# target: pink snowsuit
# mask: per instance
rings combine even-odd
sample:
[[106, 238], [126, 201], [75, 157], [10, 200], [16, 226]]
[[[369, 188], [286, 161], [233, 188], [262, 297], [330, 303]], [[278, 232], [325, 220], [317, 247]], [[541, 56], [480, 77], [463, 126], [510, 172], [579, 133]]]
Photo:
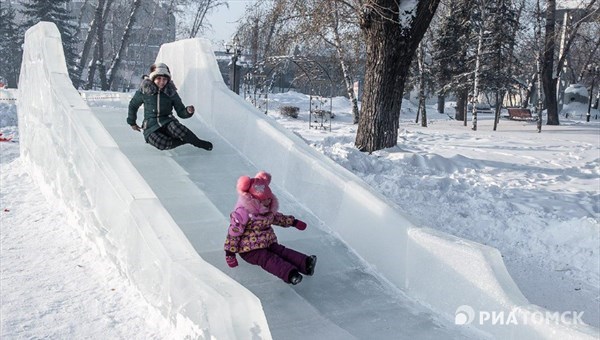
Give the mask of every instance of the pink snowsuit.
[[259, 266], [274, 275], [289, 283], [290, 273], [295, 270], [306, 274], [307, 255], [285, 247], [277, 242], [277, 238], [272, 227], [273, 224], [285, 227], [295, 226], [297, 222], [294, 216], [281, 214], [278, 210], [278, 200], [270, 191], [268, 184], [257, 181], [259, 192], [255, 192], [251, 186], [248, 191], [240, 190], [239, 180], [238, 183], [239, 198], [231, 215], [231, 222], [225, 242], [224, 247], [227, 256], [233, 256], [237, 253], [247, 262]]

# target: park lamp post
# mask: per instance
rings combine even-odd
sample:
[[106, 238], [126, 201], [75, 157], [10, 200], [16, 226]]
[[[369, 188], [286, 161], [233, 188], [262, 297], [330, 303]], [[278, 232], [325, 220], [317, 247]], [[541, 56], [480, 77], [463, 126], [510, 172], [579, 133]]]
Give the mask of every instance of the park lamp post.
[[238, 94], [239, 94], [240, 75], [239, 68], [237, 64], [238, 59], [241, 55], [243, 46], [242, 48], [236, 35], [231, 42], [225, 44], [225, 54], [231, 54], [230, 84], [231, 90]]
[[589, 122], [591, 117], [591, 108], [594, 95], [593, 91], [594, 91], [595, 80], [598, 75], [600, 75], [599, 69], [600, 67], [597, 63], [592, 63], [587, 66], [588, 73], [590, 73], [592, 77], [592, 82], [589, 95], [589, 99], [588, 108], [586, 116], [586, 121]]

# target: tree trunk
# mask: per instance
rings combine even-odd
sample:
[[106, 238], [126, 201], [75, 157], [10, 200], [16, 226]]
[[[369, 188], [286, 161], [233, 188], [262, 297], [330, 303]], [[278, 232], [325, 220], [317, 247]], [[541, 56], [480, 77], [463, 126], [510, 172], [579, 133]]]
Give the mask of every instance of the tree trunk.
[[445, 110], [445, 96], [443, 95], [438, 95], [437, 103], [437, 107], [438, 113], [443, 114]]
[[427, 127], [427, 118], [425, 100], [426, 102], [425, 89], [425, 61], [424, 56], [425, 54], [424, 43], [419, 44], [418, 55], [419, 81], [419, 111], [422, 117], [421, 120], [421, 127]]
[[527, 108], [528, 106], [534, 91], [536, 88], [535, 84], [536, 84], [538, 76], [538, 72], [535, 72], [532, 76], [530, 80], [528, 81], [526, 89], [524, 89], [524, 95], [522, 98], [520, 106], [522, 108]]
[[439, 4], [439, 0], [425, 1], [419, 1], [416, 5], [416, 16], [404, 23], [399, 16], [399, 5], [397, 0], [372, 0], [363, 6], [363, 11], [361, 15], [361, 29], [365, 37], [367, 54], [365, 80], [363, 98], [355, 144], [359, 150], [369, 152], [395, 146], [397, 141], [402, 96], [408, 71], [418, 45], [422, 38]]
[[264, 41], [264, 49], [263, 54], [264, 52], [263, 58], [268, 57], [271, 53], [271, 47], [272, 41], [280, 19], [282, 15], [282, 12], [285, 7], [284, 2], [274, 2], [275, 6], [271, 14], [268, 19], [272, 23], [269, 25], [269, 30]]
[[[76, 78], [79, 83], [74, 85], [78, 87], [84, 82], [81, 78], [83, 71], [88, 59], [92, 44], [96, 37], [96, 31], [99, 24], [101, 24], [102, 19], [102, 15], [103, 9], [105, 5], [105, 0], [99, 0], [97, 6], [95, 10], [94, 18], [90, 24], [85, 42], [84, 43], [82, 51], [80, 55], [79, 65], [77, 69], [77, 73]], [[83, 6], [82, 8], [82, 14], [83, 12]]]
[[466, 89], [461, 89], [457, 94], [457, 104], [455, 114], [455, 119], [458, 121], [465, 121], [465, 127], [466, 125], [465, 113], [466, 111], [466, 106], [468, 95], [468, 90]]
[[[153, 29], [156, 22], [157, 12], [158, 7], [155, 6], [153, 9], [150, 20], [145, 22], [150, 25], [146, 28], [148, 32], [152, 32]], [[147, 34], [143, 40], [136, 41], [146, 48], [148, 47], [151, 36], [150, 34]], [[111, 90], [116, 91], [117, 89], [117, 84], [116, 77], [114, 77], [110, 84]], [[134, 65], [131, 69], [136, 70], [142, 62], [141, 58], [136, 58]], [[172, 11], [173, 0], [170, 4], [166, 9], [167, 13]], [[113, 74], [113, 70], [108, 70], [111, 76]], [[128, 86], [129, 88], [131, 85], [131, 76], [130, 78]]]
[[334, 22], [332, 23], [334, 43], [338, 59], [343, 75], [346, 87], [347, 94], [352, 106], [353, 119], [353, 123], [356, 124], [359, 122], [359, 113], [357, 100], [356, 96], [358, 95], [354, 91], [354, 84], [349, 73], [347, 64], [344, 59], [343, 43], [339, 33], [339, 14], [337, 5], [333, 11], [334, 17], [333, 15]]
[[251, 38], [251, 44], [250, 44], [252, 56], [252, 65], [256, 65], [258, 64], [259, 42], [259, 33], [260, 35], [259, 26], [259, 19], [260, 18], [256, 17], [253, 20], [253, 26]]
[[392, 11], [388, 8], [387, 13], [391, 18], [374, 18], [368, 28], [364, 29], [365, 39], [367, 43], [367, 56], [362, 106], [360, 114], [357, 136], [355, 143], [357, 148], [362, 151], [371, 152], [396, 145], [399, 125], [399, 117], [404, 86], [404, 78], [401, 82], [401, 74], [407, 74], [412, 56], [407, 56], [408, 48], [405, 42], [401, 42], [401, 31], [390, 15]]
[[102, 91], [108, 91], [108, 83], [106, 77], [106, 71], [104, 61], [104, 15], [102, 19], [97, 28], [97, 36], [96, 45], [98, 49], [98, 57], [97, 61], [98, 67], [98, 72], [100, 79], [101, 87]]
[[93, 89], [95, 74], [97, 65], [98, 55], [98, 46], [96, 45], [94, 49], [94, 53], [92, 59], [89, 64], [88, 71], [87, 80], [87, 84], [84, 88], [84, 89], [89, 90]]
[[[474, 74], [474, 82], [471, 102], [472, 116], [472, 130], [477, 131], [477, 105], [479, 102], [479, 87], [481, 68], [481, 63], [483, 43], [484, 29], [484, 23], [481, 21], [478, 33], [478, 42], [477, 46], [475, 67]], [[485, 15], [485, 7], [483, 3], [479, 3], [480, 11], [481, 15]]]
[[553, 74], [554, 70], [555, 30], [556, 0], [547, 0], [546, 9], [545, 38], [542, 65], [542, 74], [541, 78], [543, 87], [547, 112], [547, 125], [559, 125], [558, 108], [556, 89], [557, 79]]
[[119, 69], [122, 58], [126, 47], [129, 43], [129, 38], [135, 22], [135, 17], [141, 4], [141, 0], [134, 0], [130, 13], [129, 19], [122, 37], [120, 46], [118, 51], [109, 69], [108, 74], [108, 82], [109, 86], [112, 86], [116, 75]]
[[197, 35], [199, 31], [204, 25], [204, 20], [206, 16], [209, 9], [209, 4], [205, 4], [205, 6], [199, 6], [196, 12], [190, 33], [189, 37], [187, 38], [195, 38]]
[[504, 95], [500, 95], [499, 90], [496, 90], [495, 95], [495, 110], [494, 120], [493, 131], [496, 131], [500, 116], [501, 105], [500, 100], [503, 96]]

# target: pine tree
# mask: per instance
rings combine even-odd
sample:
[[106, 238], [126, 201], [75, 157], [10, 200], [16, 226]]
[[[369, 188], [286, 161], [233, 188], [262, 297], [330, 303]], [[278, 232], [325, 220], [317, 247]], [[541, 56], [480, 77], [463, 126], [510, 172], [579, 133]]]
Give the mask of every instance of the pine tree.
[[441, 87], [440, 94], [444, 96], [449, 93], [455, 93], [457, 96], [457, 107], [455, 117], [458, 120], [464, 120], [465, 114], [467, 97], [472, 85], [472, 79], [471, 75], [472, 67], [472, 53], [468, 53], [474, 44], [472, 32], [474, 28], [471, 18], [474, 0], [460, 0], [452, 3], [447, 16], [443, 18], [437, 37], [434, 42], [434, 51], [433, 55], [434, 69], [438, 83]]
[[69, 0], [32, 0], [23, 3], [23, 8], [22, 13], [25, 19], [21, 27], [25, 30], [42, 21], [53, 22], [57, 27], [61, 35], [68, 70], [71, 78], [74, 83], [77, 78], [77, 70], [78, 66], [77, 59], [77, 20], [71, 14], [68, 7], [71, 1]]
[[0, 1], [0, 78], [3, 78], [7, 82], [7, 86], [11, 88], [17, 88], [22, 53], [21, 48], [19, 32], [18, 28], [14, 20], [15, 16], [15, 10], [9, 2]]
[[486, 90], [493, 91], [498, 99], [496, 103], [496, 123], [499, 116], [500, 105], [499, 101], [503, 98], [508, 89], [515, 83], [512, 72], [517, 66], [519, 62], [515, 59], [514, 52], [515, 42], [517, 31], [519, 27], [517, 10], [512, 2], [508, 0], [486, 1], [486, 10], [489, 20], [485, 21], [485, 31], [489, 33], [484, 37], [485, 41], [484, 49], [482, 57], [482, 63], [484, 66], [481, 71], [481, 87]]
[[516, 61], [513, 53], [516, 35], [519, 24], [516, 19], [516, 9], [511, 6], [510, 1], [504, 0], [497, 0], [493, 1], [488, 1], [486, 5], [489, 20], [484, 21], [487, 34], [483, 37], [485, 42], [482, 58], [482, 63], [487, 66], [482, 69], [481, 79], [483, 88], [490, 90], [500, 90], [504, 89], [512, 82], [511, 67]]

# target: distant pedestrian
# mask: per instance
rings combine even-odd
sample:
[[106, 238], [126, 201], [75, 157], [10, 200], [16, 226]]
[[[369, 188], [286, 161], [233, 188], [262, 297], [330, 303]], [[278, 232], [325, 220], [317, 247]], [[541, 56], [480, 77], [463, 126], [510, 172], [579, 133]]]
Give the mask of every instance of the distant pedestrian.
[[307, 225], [303, 222], [290, 215], [284, 215], [278, 212], [278, 199], [271, 191], [269, 187], [271, 175], [261, 170], [254, 178], [242, 175], [237, 182], [238, 200], [230, 217], [230, 224], [225, 243], [226, 262], [232, 268], [238, 265], [236, 253], [248, 263], [261, 266], [265, 270], [286, 282], [295, 285], [301, 282], [303, 274], [313, 276], [317, 260], [315, 255], [308, 256], [278, 243], [272, 224], [287, 227], [292, 226], [300, 230], [305, 230]]
[[[191, 131], [177, 120], [172, 113], [174, 108], [179, 117], [184, 119], [189, 118], [194, 114], [195, 110], [194, 106], [184, 106], [175, 86], [171, 79], [170, 71], [167, 65], [163, 63], [158, 63], [151, 66], [149, 76], [143, 79], [139, 89], [129, 103], [127, 122], [135, 131], [142, 131], [146, 142], [161, 150], [171, 149], [187, 143], [209, 151], [214, 147], [211, 142], [200, 139]], [[142, 103], [144, 107], [144, 119], [140, 128], [137, 124], [137, 112]]]

